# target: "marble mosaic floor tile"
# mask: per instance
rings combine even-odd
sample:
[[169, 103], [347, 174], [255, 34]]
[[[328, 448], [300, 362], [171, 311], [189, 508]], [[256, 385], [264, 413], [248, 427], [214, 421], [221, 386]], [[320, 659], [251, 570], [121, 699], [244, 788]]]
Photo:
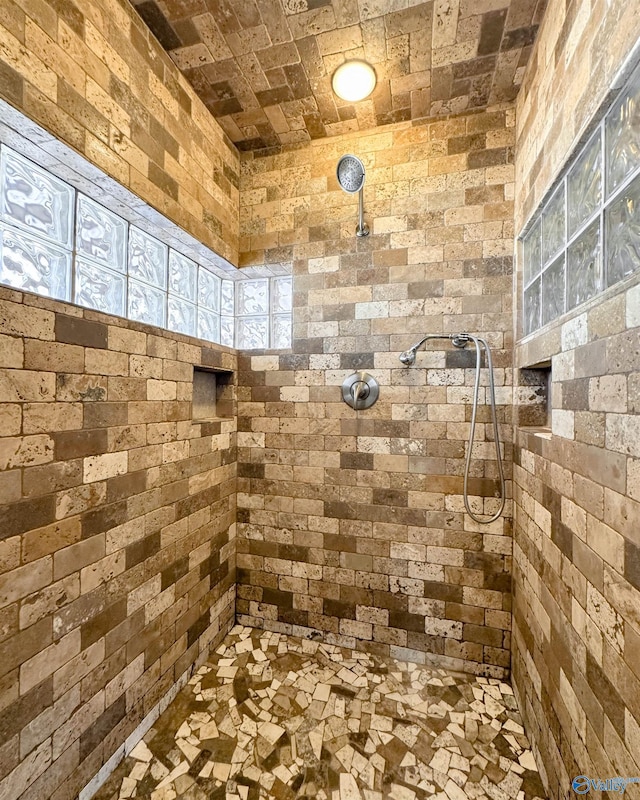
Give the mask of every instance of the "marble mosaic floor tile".
[[545, 796], [510, 685], [504, 682], [378, 657], [313, 641], [236, 626], [95, 797], [99, 800], [146, 798], [150, 800], [295, 800], [419, 800], [432, 797], [441, 800], [537, 800]]

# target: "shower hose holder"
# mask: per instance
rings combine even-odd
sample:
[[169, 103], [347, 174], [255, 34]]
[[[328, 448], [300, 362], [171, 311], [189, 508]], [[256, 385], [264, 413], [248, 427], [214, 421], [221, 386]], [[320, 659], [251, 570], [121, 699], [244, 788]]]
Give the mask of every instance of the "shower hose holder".
[[342, 385], [342, 393], [343, 399], [349, 406], [355, 410], [362, 410], [370, 408], [377, 400], [379, 396], [379, 385], [376, 379], [371, 375], [365, 371], [357, 371], [345, 379]]

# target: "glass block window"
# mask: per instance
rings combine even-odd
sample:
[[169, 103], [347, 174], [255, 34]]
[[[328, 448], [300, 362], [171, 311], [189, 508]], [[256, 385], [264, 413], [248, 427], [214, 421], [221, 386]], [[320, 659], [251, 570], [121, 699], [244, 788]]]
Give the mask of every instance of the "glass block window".
[[167, 278], [168, 252], [167, 246], [148, 234], [131, 225], [129, 235], [128, 262], [128, 273], [130, 277], [162, 289], [166, 288]]
[[226, 316], [220, 316], [220, 343], [227, 346], [233, 346], [235, 340], [234, 317]]
[[126, 279], [124, 275], [102, 268], [87, 261], [77, 258], [75, 265], [75, 303], [107, 313], [121, 316], [125, 316]]
[[235, 286], [233, 281], [223, 280], [221, 283], [221, 313], [224, 315], [229, 315], [233, 316], [235, 313]]
[[257, 279], [255, 280], [246, 280], [238, 283], [236, 294], [237, 314], [242, 317], [249, 315], [261, 315], [269, 313], [269, 281], [266, 279]]
[[0, 156], [0, 183], [1, 213], [3, 221], [26, 231], [32, 235], [37, 236], [69, 249], [72, 243], [73, 206], [75, 190], [60, 180], [8, 148], [3, 146]]
[[219, 277], [214, 275], [207, 270], [201, 267], [198, 276], [198, 302], [201, 307], [215, 313], [220, 313], [220, 302], [221, 280]]
[[107, 268], [120, 272], [125, 272], [127, 267], [126, 255], [127, 251], [127, 222], [85, 196], [79, 194], [77, 203], [76, 224], [76, 253], [86, 259], [94, 261]]
[[235, 304], [236, 318], [235, 327], [236, 347], [243, 349], [289, 349], [292, 345], [292, 276], [272, 277], [237, 281], [235, 288]]
[[640, 271], [640, 65], [588, 140], [569, 160], [571, 166], [563, 171], [551, 196], [535, 213], [521, 236], [523, 287], [523, 332], [527, 335], [587, 302], [626, 277]]
[[171, 249], [169, 253], [169, 270], [168, 287], [170, 295], [174, 295], [195, 304], [197, 297], [197, 264], [191, 260]]
[[228, 346], [252, 349], [291, 348], [292, 280], [290, 276], [236, 280], [223, 280], [208, 269], [112, 212], [6, 146], [0, 145], [0, 284], [62, 300]]
[[71, 276], [71, 252], [44, 240], [9, 226], [2, 226], [0, 248], [0, 282], [17, 289], [36, 293], [63, 300], [68, 300], [70, 296]]

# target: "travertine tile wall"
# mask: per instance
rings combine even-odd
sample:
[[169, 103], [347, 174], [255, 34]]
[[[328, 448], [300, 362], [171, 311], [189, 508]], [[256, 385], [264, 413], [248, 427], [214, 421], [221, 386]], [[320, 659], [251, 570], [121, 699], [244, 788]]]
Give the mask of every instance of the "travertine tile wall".
[[[476, 0], [472, 2], [434, 3], [430, 0], [405, 0], [401, 3], [316, 0], [285, 0], [194, 3], [131, 0], [213, 114], [240, 150], [273, 149], [397, 122], [486, 107], [515, 99], [547, 0]], [[340, 100], [331, 90], [331, 75], [344, 60], [364, 59], [376, 69], [377, 84], [371, 96], [357, 103]]]
[[[451, 665], [498, 674], [509, 667], [511, 538], [510, 513], [488, 528], [473, 524], [462, 508], [463, 455], [469, 431], [473, 355], [445, 345], [419, 355], [416, 367], [402, 368], [397, 356], [425, 332], [483, 332], [495, 351], [499, 415], [508, 462], [510, 453], [511, 366], [513, 211], [513, 108], [496, 109], [417, 126], [401, 124], [378, 131], [321, 142], [280, 155], [243, 160], [241, 184], [241, 264], [292, 262], [294, 271], [294, 347], [292, 353], [242, 355], [239, 364], [239, 615], [244, 622], [286, 630], [324, 632], [329, 640], [424, 659], [426, 653], [442, 654]], [[362, 158], [366, 167], [365, 212], [373, 233], [366, 239], [356, 239], [357, 199], [342, 192], [334, 178], [338, 157], [350, 151]], [[488, 429], [488, 408], [483, 406], [471, 486], [473, 496], [490, 496], [496, 491], [496, 466]], [[370, 411], [356, 413], [341, 401], [341, 380], [360, 368], [369, 370], [381, 381], [380, 400]]]
[[[513, 675], [525, 721], [552, 799], [567, 797], [574, 775], [637, 777], [640, 772], [640, 381], [640, 288], [631, 278], [590, 305], [516, 347], [516, 367], [552, 360], [551, 429], [546, 435], [517, 429], [514, 474], [515, 498]], [[617, 1], [550, 4], [517, 105], [516, 227], [518, 231], [549, 188], [571, 150], [607, 94], [609, 84], [640, 34], [637, 5]]]
[[[96, 0], [77, 4], [69, 0], [53, 3], [6, 0], [0, 22], [0, 97], [27, 115], [132, 192], [232, 263], [238, 264], [238, 155], [236, 149], [127, 0]], [[56, 155], [56, 142], [43, 144]]]
[[190, 338], [39, 297], [0, 288], [0, 716], [0, 795], [7, 800], [75, 797], [178, 680], [234, 622], [236, 431], [233, 379], [221, 389], [220, 399], [226, 418], [194, 423], [191, 406], [194, 365], [230, 370], [236, 367], [235, 352]]

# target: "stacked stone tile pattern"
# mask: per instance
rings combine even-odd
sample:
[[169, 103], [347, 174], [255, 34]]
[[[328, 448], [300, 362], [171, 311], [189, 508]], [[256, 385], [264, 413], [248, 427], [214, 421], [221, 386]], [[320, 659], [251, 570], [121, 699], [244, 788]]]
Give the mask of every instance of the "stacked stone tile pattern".
[[0, 289], [0, 656], [0, 796], [14, 800], [74, 797], [171, 689], [233, 624], [235, 592], [235, 391], [232, 380], [220, 390], [219, 409], [228, 416], [200, 422], [192, 420], [191, 404], [194, 365], [233, 371], [237, 361], [233, 352], [186, 337], [35, 296]]
[[[426, 332], [482, 331], [493, 347], [502, 438], [509, 472], [511, 424], [513, 112], [499, 108], [417, 126], [404, 122], [381, 131], [327, 140], [280, 155], [247, 158], [243, 163], [241, 237], [244, 265], [294, 262], [294, 352], [242, 355], [239, 361], [239, 612], [241, 621], [285, 632], [319, 630], [332, 642], [423, 661], [427, 652], [442, 655], [450, 666], [500, 676], [510, 667], [511, 529], [509, 512], [488, 528], [474, 524], [463, 510], [462, 488], [465, 446], [469, 432], [474, 354], [444, 344], [419, 354], [416, 366], [404, 369], [397, 355]], [[488, 406], [483, 404], [470, 484], [473, 506], [479, 511], [494, 509], [497, 477]], [[355, 237], [357, 202], [339, 188], [334, 174], [338, 156], [347, 151], [360, 155], [366, 167], [365, 211], [373, 232], [366, 240]], [[340, 385], [356, 369], [369, 370], [381, 384], [380, 400], [368, 412], [355, 412], [342, 402]]]
[[385, 797], [412, 800], [433, 796], [454, 800], [509, 798], [540, 800], [545, 795], [509, 684], [394, 660], [306, 640], [236, 627], [193, 677], [181, 695], [96, 796], [96, 800], [121, 800], [132, 797], [150, 797], [154, 800], [204, 800], [208, 798], [317, 798], [321, 800], [381, 800]]
[[[575, 314], [567, 316], [516, 346], [516, 366], [522, 368], [547, 362], [551, 368], [551, 415], [546, 432], [522, 428], [516, 432], [514, 478], [515, 507], [513, 676], [522, 712], [551, 798], [565, 798], [575, 774], [634, 777], [640, 775], [640, 427], [640, 287], [633, 275]], [[568, 8], [550, 4], [518, 105], [518, 139], [516, 224], [519, 230], [547, 192], [576, 143], [585, 135], [619, 68], [640, 36], [638, 9], [616, 0], [610, 3], [577, 2]], [[536, 370], [521, 369], [520, 375], [535, 375]]]
[[[485, 107], [515, 98], [546, 4], [545, 0], [467, 0], [392, 3], [360, 0], [233, 0], [185, 3], [172, 0], [132, 0], [133, 4], [228, 135], [241, 150], [270, 149], [401, 121]], [[365, 59], [376, 69], [378, 84], [371, 98], [356, 104], [342, 101], [331, 92], [331, 75], [345, 59]]]

